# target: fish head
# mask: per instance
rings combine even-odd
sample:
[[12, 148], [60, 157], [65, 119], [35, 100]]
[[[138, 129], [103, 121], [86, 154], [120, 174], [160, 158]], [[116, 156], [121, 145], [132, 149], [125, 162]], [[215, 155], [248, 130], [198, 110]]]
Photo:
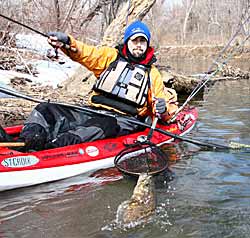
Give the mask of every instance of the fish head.
[[139, 177], [136, 185], [133, 192], [132, 198], [138, 201], [145, 202], [145, 200], [149, 198], [154, 197], [154, 184], [152, 176], [145, 173], [141, 173]]
[[124, 227], [133, 227], [145, 222], [147, 222], [150, 217], [154, 214], [156, 207], [156, 197], [154, 189], [154, 182], [152, 176], [145, 173], [146, 174], [140, 174], [136, 185], [134, 189], [132, 197], [128, 200], [127, 200], [120, 204], [117, 210], [116, 219], [117, 224], [119, 224]]

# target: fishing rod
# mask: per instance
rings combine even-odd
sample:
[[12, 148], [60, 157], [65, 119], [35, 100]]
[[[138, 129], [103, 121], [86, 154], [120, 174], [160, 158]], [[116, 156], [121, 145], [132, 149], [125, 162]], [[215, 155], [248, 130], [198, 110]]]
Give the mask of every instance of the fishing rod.
[[48, 35], [33, 28], [24, 24], [13, 19], [1, 14], [0, 12], [0, 16], [6, 19], [7, 20], [22, 26], [32, 31], [45, 37], [49, 37]]
[[[239, 25], [237, 29], [227, 43], [219, 53], [217, 57], [214, 61], [210, 66], [207, 71], [207, 72], [211, 72], [214, 65], [217, 65], [217, 69], [209, 76], [208, 74], [210, 73], [206, 73], [202, 78], [200, 83], [195, 87], [186, 100], [182, 105], [182, 106], [177, 109], [179, 110], [177, 110], [169, 121], [169, 122], [173, 122], [175, 120], [177, 116], [184, 108], [193, 97], [206, 85], [208, 81], [212, 79], [212, 77], [216, 75], [221, 69], [221, 67], [218, 67], [220, 59], [221, 59], [224, 61], [220, 64], [222, 65], [225, 64], [229, 61], [232, 56], [233, 52], [228, 56], [226, 60], [224, 60], [223, 59], [223, 55], [229, 47], [233, 41], [239, 33], [240, 32], [242, 27], [249, 22], [250, 18], [250, 14], [245, 21]], [[241, 45], [245, 45], [244, 44], [248, 39], [250, 36], [250, 34], [248, 34], [242, 42]]]
[[[203, 146], [214, 149], [223, 150], [237, 149], [244, 148], [250, 148], [250, 145], [246, 145], [234, 142], [232, 144], [228, 145], [222, 145], [214, 143], [207, 142], [193, 139], [178, 135], [164, 130], [156, 127], [154, 130], [162, 134], [169, 136], [174, 139], [176, 139], [190, 143], [201, 146]], [[13, 90], [4, 88], [0, 86], [0, 92], [13, 96], [24, 99], [34, 102], [39, 103], [43, 103], [45, 102], [50, 103], [56, 105], [67, 107], [90, 113], [98, 114], [99, 115], [103, 115], [103, 113], [93, 109], [86, 107], [79, 106], [66, 103], [58, 102], [52, 102], [49, 100], [36, 99], [36, 98], [17, 92]], [[151, 126], [145, 123], [139, 121], [127, 116], [123, 116], [128, 122], [133, 123], [142, 127], [151, 129]], [[106, 116], [114, 118], [117, 116], [115, 115], [105, 114]]]
[[[15, 20], [0, 13], [0, 17], [1, 17], [7, 20], [17, 24], [36, 33], [45, 37], [47, 38], [51, 37], [49, 35], [35, 29], [29, 26]], [[71, 50], [71, 51], [75, 52], [77, 51], [76, 48], [74, 48], [69, 45], [62, 42], [60, 43], [62, 43], [64, 48], [67, 49]]]

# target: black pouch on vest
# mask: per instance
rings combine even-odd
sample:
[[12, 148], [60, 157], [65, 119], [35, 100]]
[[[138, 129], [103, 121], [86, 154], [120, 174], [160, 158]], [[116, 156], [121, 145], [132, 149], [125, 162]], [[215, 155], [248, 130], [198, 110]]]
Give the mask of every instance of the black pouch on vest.
[[103, 95], [95, 95], [93, 96], [92, 96], [91, 100], [93, 103], [106, 105], [107, 106], [112, 107], [126, 113], [131, 115], [133, 116], [137, 115], [137, 108], [131, 105], [129, 105], [123, 102], [107, 97]]

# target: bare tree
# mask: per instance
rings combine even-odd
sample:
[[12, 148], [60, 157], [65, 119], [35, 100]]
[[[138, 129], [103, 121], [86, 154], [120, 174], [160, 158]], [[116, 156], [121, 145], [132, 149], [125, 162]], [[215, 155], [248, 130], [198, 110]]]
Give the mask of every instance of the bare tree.
[[186, 11], [183, 25], [182, 36], [182, 44], [184, 44], [186, 39], [186, 34], [187, 24], [189, 19], [191, 15], [192, 10], [195, 3], [195, 0], [189, 0], [191, 1], [187, 1]]
[[55, 15], [56, 25], [56, 29], [57, 31], [60, 30], [60, 19], [61, 21], [60, 17], [61, 19], [60, 11], [59, 0], [54, 0]]
[[[136, 19], [142, 19], [149, 11], [154, 4], [156, 0], [149, 0], [145, 1], [139, 0], [132, 0], [131, 2], [127, 2], [123, 7], [117, 16], [115, 20], [114, 19], [110, 25], [109, 25], [104, 34], [103, 41], [102, 39], [101, 45], [115, 46], [118, 42], [121, 42], [126, 27], [128, 23], [135, 20]], [[126, 21], [129, 19], [129, 22]]]
[[[228, 1], [216, 0], [185, 0], [173, 2], [172, 0], [154, 0], [154, 7], [149, 15], [147, 11], [144, 20], [147, 22], [157, 37], [157, 44], [201, 44], [210, 43], [223, 44], [233, 33], [246, 18], [250, 13], [250, 0], [232, 0]], [[78, 38], [96, 44], [100, 43], [103, 36], [107, 37], [104, 33], [107, 28], [109, 32], [113, 32], [110, 27], [114, 28], [113, 33], [117, 24], [121, 25], [121, 17], [126, 18], [129, 13], [128, 9], [122, 10], [130, 1], [132, 6], [135, 0], [55, 0], [51, 1], [37, 0], [21, 0], [17, 1], [11, 0], [0, 0], [0, 12], [12, 18], [41, 31], [45, 32], [57, 30], [72, 34]], [[0, 18], [0, 26], [1, 31], [9, 30], [17, 32], [27, 32], [27, 30], [13, 23], [7, 23], [5, 19]], [[242, 36], [250, 31], [249, 24], [245, 24], [242, 28]], [[136, 4], [141, 5], [146, 4], [150, 4], [151, 0], [136, 0]], [[122, 23], [126, 26], [126, 19]], [[114, 24], [114, 19], [118, 19]], [[138, 19], [140, 17], [134, 16]], [[121, 11], [123, 15], [120, 15]]]

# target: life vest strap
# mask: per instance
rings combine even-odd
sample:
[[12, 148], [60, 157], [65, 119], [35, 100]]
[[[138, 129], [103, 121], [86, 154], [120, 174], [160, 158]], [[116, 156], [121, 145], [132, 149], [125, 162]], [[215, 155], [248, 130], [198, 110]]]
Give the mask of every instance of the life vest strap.
[[118, 110], [126, 113], [133, 116], [137, 115], [137, 107], [132, 105], [110, 97], [108, 97], [104, 95], [93, 95], [91, 98], [91, 102], [95, 104], [99, 104], [108, 106], [114, 108]]

